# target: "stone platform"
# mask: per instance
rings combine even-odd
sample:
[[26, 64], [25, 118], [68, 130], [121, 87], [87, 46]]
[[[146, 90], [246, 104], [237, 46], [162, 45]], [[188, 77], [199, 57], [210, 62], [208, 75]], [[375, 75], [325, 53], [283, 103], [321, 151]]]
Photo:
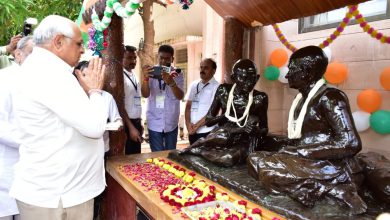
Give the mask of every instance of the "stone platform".
[[200, 157], [191, 155], [179, 155], [177, 151], [173, 151], [169, 153], [168, 158], [176, 162], [185, 166], [190, 169], [199, 173], [205, 177], [229, 189], [254, 202], [290, 219], [300, 219], [304, 220], [313, 219], [317, 220], [328, 219], [333, 220], [337, 219], [350, 220], [362, 220], [375, 219], [376, 216], [385, 211], [390, 212], [376, 202], [371, 200], [368, 204], [369, 207], [367, 213], [363, 215], [351, 215], [348, 209], [341, 207], [338, 203], [333, 200], [326, 198], [319, 202], [312, 208], [307, 208], [286, 196], [280, 196], [272, 195], [262, 187], [259, 183], [249, 176], [246, 165], [241, 165], [230, 168], [219, 167], [207, 161]]

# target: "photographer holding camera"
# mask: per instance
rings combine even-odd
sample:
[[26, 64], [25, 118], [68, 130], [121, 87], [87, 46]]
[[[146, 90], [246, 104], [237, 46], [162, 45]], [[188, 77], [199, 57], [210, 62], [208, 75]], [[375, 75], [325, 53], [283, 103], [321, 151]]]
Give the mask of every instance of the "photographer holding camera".
[[159, 66], [152, 67], [148, 66], [143, 67], [142, 72], [144, 79], [141, 88], [142, 97], [148, 98], [147, 118], [150, 145], [152, 152], [167, 150], [176, 149], [178, 130], [178, 123], [180, 111], [180, 101], [184, 95], [183, 89], [184, 85], [184, 79], [183, 74], [180, 69], [177, 69], [171, 66], [174, 59], [174, 49], [169, 45], [160, 45], [158, 52], [158, 58]]
[[17, 44], [23, 36], [20, 34], [11, 38], [10, 42], [8, 45], [0, 47], [0, 69], [4, 68], [11, 65], [13, 60], [14, 59], [10, 59], [9, 55], [12, 55], [12, 57], [15, 50], [16, 50]]
[[[31, 32], [32, 30], [32, 26], [37, 24], [37, 19], [35, 18], [28, 18], [24, 21], [23, 32], [20, 34], [16, 35], [12, 37], [8, 45], [0, 47], [0, 69], [4, 68], [11, 65], [13, 63], [14, 51], [15, 51], [17, 47], [17, 43], [22, 39], [22, 37], [28, 36]], [[9, 55], [13, 55], [10, 58]]]

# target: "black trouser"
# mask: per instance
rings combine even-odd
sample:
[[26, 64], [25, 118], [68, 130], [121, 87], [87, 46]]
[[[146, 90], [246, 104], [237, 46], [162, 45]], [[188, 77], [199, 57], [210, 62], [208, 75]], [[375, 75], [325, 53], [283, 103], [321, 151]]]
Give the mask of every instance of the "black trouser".
[[203, 138], [207, 136], [210, 132], [206, 132], [208, 133], [196, 133], [192, 135], [189, 135], [189, 139], [190, 145], [191, 145], [199, 139], [203, 137]]
[[[125, 153], [126, 155], [130, 154], [134, 154], [141, 153], [141, 144], [140, 142], [136, 142], [132, 140], [129, 134], [129, 127], [128, 129], [126, 125], [125, 129], [127, 136], [127, 138], [125, 148]], [[142, 126], [141, 123], [141, 119], [130, 119], [133, 125], [139, 132], [141, 135], [141, 130]]]

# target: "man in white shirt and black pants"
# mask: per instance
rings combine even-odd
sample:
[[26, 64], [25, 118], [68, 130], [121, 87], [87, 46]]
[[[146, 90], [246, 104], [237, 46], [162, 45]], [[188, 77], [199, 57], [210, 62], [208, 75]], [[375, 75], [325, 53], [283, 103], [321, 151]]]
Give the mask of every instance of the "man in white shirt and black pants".
[[215, 79], [214, 76], [217, 66], [215, 61], [210, 58], [205, 58], [200, 64], [200, 80], [195, 81], [191, 84], [187, 101], [185, 111], [186, 126], [188, 131], [190, 144], [192, 144], [200, 138], [207, 136], [214, 127], [205, 127], [205, 118], [208, 111], [213, 101], [214, 96], [219, 84]]
[[124, 120], [125, 124], [125, 129], [127, 137], [125, 148], [125, 155], [141, 153], [141, 148], [143, 129], [141, 118], [142, 109], [141, 106], [141, 87], [139, 81], [136, 76], [133, 70], [136, 66], [137, 60], [136, 48], [132, 46], [125, 46], [124, 49], [123, 61], [124, 75], [125, 110], [126, 112], [121, 116]]

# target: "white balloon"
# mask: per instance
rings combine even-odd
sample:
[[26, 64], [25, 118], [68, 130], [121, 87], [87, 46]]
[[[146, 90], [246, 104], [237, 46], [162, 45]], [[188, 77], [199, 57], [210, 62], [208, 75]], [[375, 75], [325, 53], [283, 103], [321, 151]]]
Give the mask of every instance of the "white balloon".
[[367, 130], [370, 126], [369, 117], [370, 119], [370, 113], [369, 113], [362, 111], [357, 111], [352, 113], [356, 128], [358, 132], [361, 132]]
[[332, 52], [330, 48], [328, 47], [330, 46], [326, 47], [323, 49], [323, 51], [326, 55], [328, 58], [328, 62], [330, 63], [332, 56]]
[[285, 66], [286, 67], [283, 67], [279, 68], [280, 72], [278, 80], [282, 83], [288, 83], [288, 81], [285, 77], [287, 74], [289, 70], [289, 68]]

